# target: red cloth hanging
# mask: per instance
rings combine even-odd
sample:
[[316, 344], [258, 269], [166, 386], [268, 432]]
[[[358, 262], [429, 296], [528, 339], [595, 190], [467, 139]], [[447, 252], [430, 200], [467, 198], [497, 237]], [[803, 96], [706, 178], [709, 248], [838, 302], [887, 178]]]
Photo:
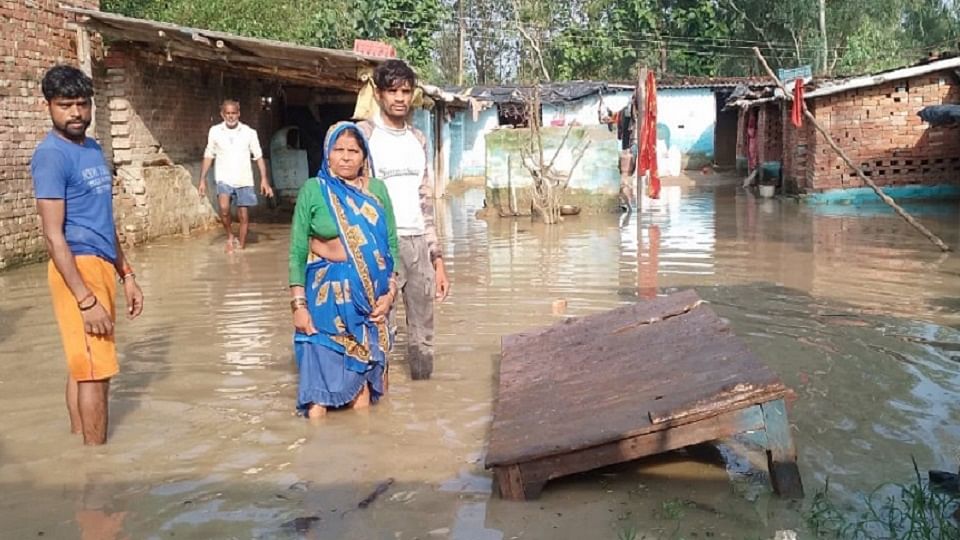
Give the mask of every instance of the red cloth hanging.
[[792, 114], [792, 123], [797, 128], [802, 127], [803, 121], [804, 86], [802, 78], [797, 78], [795, 81], [794, 88]]
[[656, 84], [654, 73], [650, 70], [645, 85], [645, 94], [646, 98], [645, 109], [638, 141], [639, 148], [638, 165], [637, 170], [638, 174], [649, 173], [647, 187], [647, 197], [654, 199], [659, 199], [661, 184], [658, 174], [656, 144], [657, 131]]

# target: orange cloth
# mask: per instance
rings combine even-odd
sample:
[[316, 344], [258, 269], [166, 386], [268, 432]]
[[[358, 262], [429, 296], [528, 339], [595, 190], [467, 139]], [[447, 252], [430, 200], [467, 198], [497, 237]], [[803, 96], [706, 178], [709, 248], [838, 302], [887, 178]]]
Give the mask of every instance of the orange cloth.
[[657, 129], [656, 83], [654, 73], [650, 71], [645, 82], [645, 89], [646, 99], [644, 115], [641, 126], [638, 143], [639, 147], [638, 174], [649, 172], [647, 191], [647, 197], [658, 200], [661, 186], [657, 168]]
[[[48, 279], [55, 315], [60, 331], [69, 371], [76, 381], [91, 381], [107, 379], [119, 373], [114, 336], [100, 337], [89, 335], [85, 332], [82, 317], [75, 298], [51, 260], [48, 265]], [[106, 308], [112, 319], [116, 320], [115, 303], [116, 286], [115, 269], [111, 263], [99, 257], [90, 255], [75, 256], [76, 265], [85, 284], [95, 295], [99, 303]]]
[[804, 85], [801, 78], [796, 78], [793, 98], [792, 119], [791, 117], [792, 122], [795, 127], [802, 127], [803, 121]]

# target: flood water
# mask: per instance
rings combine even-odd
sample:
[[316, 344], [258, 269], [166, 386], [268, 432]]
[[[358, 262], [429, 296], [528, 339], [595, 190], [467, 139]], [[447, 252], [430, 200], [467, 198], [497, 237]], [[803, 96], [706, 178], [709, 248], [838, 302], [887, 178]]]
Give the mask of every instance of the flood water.
[[[622, 224], [617, 216], [579, 216], [552, 228], [525, 220], [480, 220], [473, 216], [482, 205], [481, 189], [446, 199], [442, 218], [452, 296], [438, 309], [436, 374], [431, 381], [410, 381], [402, 358], [393, 364], [389, 397], [370, 410], [332, 413], [318, 427], [293, 415], [296, 386], [286, 285], [287, 226], [258, 224], [247, 252], [225, 255], [219, 232], [158, 241], [131, 252], [147, 301], [142, 318], [118, 324], [121, 373], [113, 382], [109, 444], [87, 449], [70, 433], [63, 404], [64, 364], [46, 287], [45, 264], [0, 273], [0, 494], [0, 538], [167, 539], [285, 538], [428, 539], [614, 539], [632, 526], [650, 538], [771, 538], [777, 529], [802, 528], [802, 503], [782, 501], [770, 493], [762, 454], [733, 439], [721, 443], [722, 462], [678, 453], [591, 472], [549, 483], [539, 501], [510, 503], [491, 496], [491, 477], [481, 467], [495, 391], [500, 336], [560, 320], [550, 312], [554, 300], [567, 299], [567, 315], [585, 315], [692, 286], [796, 392], [790, 415], [808, 499], [829, 478], [832, 491], [847, 498], [886, 482], [910, 482], [915, 458], [921, 469], [956, 469], [960, 451], [960, 256], [943, 254], [883, 207], [811, 207], [789, 200], [758, 200], [725, 184], [696, 187], [667, 186], [660, 200]], [[953, 203], [907, 207], [951, 246], [960, 246], [960, 205]], [[396, 481], [365, 510], [356, 505], [389, 477]]]

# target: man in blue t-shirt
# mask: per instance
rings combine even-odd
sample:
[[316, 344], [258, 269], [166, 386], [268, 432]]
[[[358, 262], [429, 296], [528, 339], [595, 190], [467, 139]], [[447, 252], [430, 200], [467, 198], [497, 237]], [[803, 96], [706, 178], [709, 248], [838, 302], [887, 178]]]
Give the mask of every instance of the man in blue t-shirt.
[[72, 433], [83, 435], [84, 445], [98, 445], [106, 442], [108, 419], [108, 392], [110, 378], [119, 372], [114, 341], [116, 274], [123, 284], [129, 318], [136, 318], [142, 312], [143, 296], [117, 238], [112, 209], [112, 172], [106, 163], [100, 146], [85, 134], [91, 122], [93, 81], [81, 71], [71, 66], [57, 65], [46, 72], [41, 86], [54, 127], [35, 150], [31, 163], [31, 172], [43, 233], [51, 260], [48, 266], [48, 281], [69, 370], [66, 397]]

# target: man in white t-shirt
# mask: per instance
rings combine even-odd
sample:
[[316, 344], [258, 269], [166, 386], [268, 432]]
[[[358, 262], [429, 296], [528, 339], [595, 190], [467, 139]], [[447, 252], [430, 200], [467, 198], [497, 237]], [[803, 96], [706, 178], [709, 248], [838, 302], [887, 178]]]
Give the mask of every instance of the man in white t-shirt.
[[408, 342], [408, 361], [413, 379], [428, 379], [432, 374], [434, 350], [434, 301], [446, 299], [450, 287], [444, 265], [435, 224], [432, 176], [424, 134], [407, 123], [417, 77], [408, 65], [399, 60], [389, 60], [376, 68], [374, 78], [380, 111], [372, 120], [366, 120], [358, 124], [368, 139], [376, 176], [386, 184], [393, 207], [397, 226], [399, 260], [396, 265], [405, 306]]
[[[236, 245], [241, 249], [245, 249], [249, 223], [248, 207], [257, 206], [257, 195], [254, 189], [253, 173], [250, 161], [256, 162], [260, 173], [260, 193], [267, 197], [273, 197], [273, 192], [269, 182], [257, 131], [240, 122], [240, 107], [238, 101], [226, 100], [221, 104], [220, 111], [223, 122], [211, 127], [208, 133], [208, 139], [200, 174], [199, 193], [202, 198], [206, 195], [207, 175], [211, 166], [215, 162], [214, 170], [218, 196], [219, 216], [227, 235], [227, 251], [232, 251]], [[240, 224], [238, 239], [233, 236], [231, 217], [231, 202], [235, 203]]]

